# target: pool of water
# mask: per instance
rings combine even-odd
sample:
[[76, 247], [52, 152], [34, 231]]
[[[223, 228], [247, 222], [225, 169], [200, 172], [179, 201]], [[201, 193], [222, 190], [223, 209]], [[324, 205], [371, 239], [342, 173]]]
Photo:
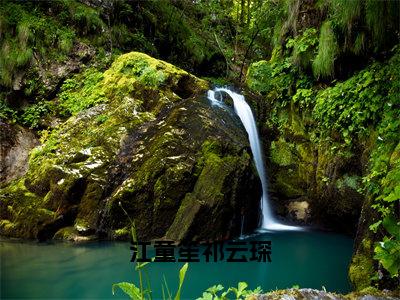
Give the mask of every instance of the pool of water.
[[[67, 243], [43, 243], [0, 241], [1, 275], [1, 299], [14, 298], [124, 298], [123, 293], [119, 291], [113, 296], [111, 290], [112, 284], [123, 281], [137, 281], [137, 275], [134, 270], [134, 264], [130, 262], [132, 252], [129, 243], [107, 242], [97, 242], [78, 245]], [[205, 289], [216, 284], [221, 284], [225, 287], [236, 286], [239, 281], [246, 281], [251, 289], [261, 286], [265, 290], [289, 288], [294, 285], [320, 289], [324, 286], [327, 290], [343, 293], [350, 291], [347, 275], [347, 270], [351, 255], [353, 242], [351, 238], [336, 233], [310, 232], [283, 232], [265, 233], [247, 238], [245, 242], [250, 246], [250, 241], [272, 241], [271, 262], [232, 262], [220, 261], [207, 263], [202, 255], [204, 248], [199, 249], [200, 262], [190, 263], [183, 288], [182, 299], [193, 299], [200, 296]], [[178, 281], [178, 271], [184, 263], [153, 262], [146, 267], [155, 299], [161, 298], [161, 284], [164, 275], [171, 290], [175, 292]], [[237, 257], [244, 254], [248, 257], [247, 253], [238, 253]], [[148, 256], [152, 257], [152, 251], [148, 251]], [[229, 253], [224, 251], [226, 259]]]

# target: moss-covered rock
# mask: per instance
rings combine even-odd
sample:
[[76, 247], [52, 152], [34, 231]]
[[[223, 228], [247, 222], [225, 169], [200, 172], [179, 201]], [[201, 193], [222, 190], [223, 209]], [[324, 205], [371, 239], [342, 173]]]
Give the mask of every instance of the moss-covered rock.
[[[239, 234], [240, 227], [240, 213], [245, 212], [248, 221], [245, 227], [249, 230], [257, 226], [260, 187], [249, 153], [247, 136], [236, 118], [223, 111], [212, 109], [205, 98], [208, 83], [172, 65], [139, 52], [132, 52], [119, 56], [109, 69], [96, 79], [96, 84], [76, 86], [71, 90], [62, 90], [65, 107], [71, 107], [72, 116], [51, 133], [44, 144], [34, 149], [30, 156], [28, 173], [19, 181], [1, 190], [1, 234], [43, 239], [58, 238], [74, 240], [89, 239], [94, 235], [111, 238], [128, 238], [127, 229], [130, 225], [127, 214], [135, 222], [139, 237], [149, 239], [162, 237], [169, 231], [175, 239], [217, 237]], [[202, 209], [200, 214], [193, 215], [182, 213], [188, 198], [200, 201]], [[194, 230], [187, 226], [179, 226], [178, 221], [187, 218], [199, 224], [208, 223]]]
[[380, 291], [376, 289], [371, 288], [358, 292], [354, 292], [344, 295], [332, 292], [328, 292], [324, 290], [319, 290], [307, 288], [303, 288], [299, 289], [291, 288], [293, 289], [280, 290], [276, 290], [265, 294], [259, 295], [251, 295], [246, 298], [248, 300], [288, 300], [286, 299], [295, 300], [311, 300], [315, 299], [334, 300], [362, 300], [366, 299], [373, 300], [391, 300], [398, 299], [395, 292], [385, 291]]
[[218, 141], [207, 141], [202, 144], [202, 151], [198, 165], [201, 170], [197, 181], [192, 192], [186, 194], [182, 202], [171, 226], [167, 232], [166, 237], [175, 240], [183, 240], [194, 237], [199, 240], [206, 240], [210, 238], [225, 238], [238, 233], [238, 225], [240, 224], [238, 212], [243, 211], [249, 218], [245, 228], [248, 229], [254, 228], [257, 224], [257, 218], [251, 219], [252, 211], [259, 201], [254, 192], [249, 195], [244, 194], [244, 188], [239, 185], [248, 183], [246, 177], [251, 175], [251, 162], [249, 154], [243, 150], [242, 155], [223, 155], [224, 151]]
[[21, 180], [11, 182], [7, 187], [1, 189], [0, 208], [0, 232], [2, 236], [13, 237], [30, 238], [37, 235], [43, 225], [54, 220], [56, 215], [54, 211], [47, 209], [43, 206], [43, 198], [28, 190], [24, 184], [24, 179], [19, 179]]
[[364, 238], [361, 243], [361, 246], [357, 250], [355, 254], [353, 255], [349, 270], [349, 278], [356, 290], [362, 290], [370, 286], [371, 286], [372, 277], [374, 273], [374, 269], [373, 262], [371, 254], [372, 250], [372, 244], [370, 239]]
[[309, 116], [294, 106], [290, 106], [281, 110], [279, 114], [283, 121], [279, 129], [275, 130], [275, 139], [266, 142], [269, 161], [269, 170], [272, 196], [277, 212], [293, 220], [303, 223], [304, 219], [298, 221], [291, 208], [296, 203], [305, 201], [309, 204], [308, 211], [309, 215], [306, 219], [307, 224], [318, 224], [322, 226], [354, 234], [363, 199], [363, 195], [359, 191], [361, 184], [361, 169], [352, 167], [358, 164], [360, 157], [332, 150], [329, 144], [316, 144], [313, 138], [317, 129], [310, 126]]

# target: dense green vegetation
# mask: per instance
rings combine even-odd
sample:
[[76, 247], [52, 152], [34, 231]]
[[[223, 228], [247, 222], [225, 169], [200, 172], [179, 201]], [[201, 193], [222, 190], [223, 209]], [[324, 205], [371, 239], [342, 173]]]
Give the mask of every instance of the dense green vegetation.
[[[34, 184], [39, 177], [46, 178], [46, 188], [59, 198], [61, 193], [46, 173], [56, 162], [63, 166], [72, 163], [58, 154], [77, 152], [86, 147], [102, 147], [115, 156], [122, 133], [114, 129], [139, 111], [140, 120], [129, 125], [128, 129], [133, 132], [140, 123], [154, 121], [164, 107], [185, 98], [191, 83], [181, 78], [191, 78], [186, 72], [164, 63], [131, 51], [139, 51], [176, 65], [213, 83], [235, 83], [257, 96], [253, 102], [259, 117], [260, 129], [271, 134], [262, 137], [272, 166], [276, 168], [274, 187], [290, 199], [315, 195], [314, 203], [321, 218], [344, 215], [359, 218], [355, 248], [349, 275], [355, 289], [376, 288], [398, 289], [400, 262], [400, 45], [400, 1], [356, 0], [303, 1], [297, 0], [225, 0], [175, 1], [171, 0], [141, 1], [116, 0], [101, 2], [87, 0], [9, 1], [0, 2], [0, 120], [33, 129], [40, 135], [43, 146], [32, 151], [28, 176]], [[26, 231], [31, 220], [23, 217], [36, 210], [38, 223], [53, 219], [53, 211], [41, 207], [38, 199], [50, 200], [31, 192], [21, 180], [5, 188], [7, 192], [21, 195], [18, 203], [21, 207], [6, 214], [17, 215], [15, 224], [7, 220], [1, 220], [1, 226], [10, 230], [18, 224], [18, 233]], [[195, 192], [216, 182], [206, 182], [200, 171], [207, 173], [223, 164], [229, 172], [237, 165], [231, 156], [210, 151], [215, 142], [206, 140], [202, 145], [202, 156], [196, 164], [202, 168], [196, 176], [203, 180]], [[121, 195], [131, 195], [138, 190], [154, 189], [154, 196], [172, 193], [165, 179], [152, 178], [145, 163], [139, 175], [147, 180], [134, 180], [136, 186], [122, 189]], [[219, 294], [244, 292], [246, 288], [243, 283], [224, 292], [219, 285], [206, 291], [202, 298], [225, 297]], [[71, 124], [89, 109], [101, 105], [108, 108], [74, 129]], [[151, 147], [155, 154], [151, 167], [163, 160], [158, 148], [173, 141], [157, 137], [161, 141]], [[179, 179], [190, 171], [170, 167], [169, 172]], [[126, 223], [117, 222], [116, 234], [126, 234]], [[67, 134], [59, 124], [65, 123], [73, 129]], [[206, 89], [206, 82], [196, 79], [196, 84]], [[63, 185], [75, 186], [77, 178], [72, 179]], [[143, 294], [143, 289], [129, 286], [134, 292]], [[244, 153], [241, 160], [244, 169], [248, 158]], [[70, 145], [75, 136], [81, 137], [76, 145]], [[148, 99], [161, 100], [158, 106]], [[286, 168], [295, 169], [293, 173], [286, 173]], [[68, 141], [60, 141], [60, 137], [68, 137]], [[349, 198], [363, 199], [361, 203]], [[186, 212], [183, 204], [179, 211]], [[26, 232], [20, 236], [34, 235]], [[84, 209], [92, 210], [91, 204]]]
[[[247, 35], [240, 35], [242, 30], [249, 30], [250, 24], [235, 26], [235, 13], [237, 4], [231, 7], [231, 1], [207, 1], [198, 5], [185, 1], [172, 2], [167, 0], [157, 1], [111, 1], [102, 4], [89, 2], [56, 0], [35, 2], [3, 1], [0, 5], [0, 33], [2, 37], [0, 44], [0, 66], [1, 74], [0, 113], [2, 117], [34, 128], [43, 128], [47, 125], [39, 120], [54, 112], [62, 116], [88, 106], [71, 103], [73, 83], [69, 78], [76, 72], [81, 72], [73, 80], [96, 84], [96, 74], [89, 74], [91, 69], [94, 73], [105, 70], [117, 55], [134, 50], [141, 51], [166, 60], [202, 76], [217, 76], [226, 75], [235, 76], [245, 52], [244, 45]], [[63, 109], [54, 108], [45, 100], [52, 100], [63, 83], [60, 94], [54, 99], [63, 101]]]
[[[369, 220], [360, 221], [359, 228], [365, 238], [356, 252], [350, 271], [350, 278], [357, 288], [364, 288], [372, 284], [383, 286], [392, 279], [394, 286], [399, 274], [400, 265], [399, 214], [399, 192], [400, 180], [398, 163], [400, 104], [398, 96], [400, 89], [400, 55], [398, 43], [399, 25], [399, 3], [394, 1], [330, 1], [326, 3], [312, 5], [289, 0], [289, 13], [281, 32], [280, 44], [276, 44], [269, 61], [262, 61], [252, 64], [248, 71], [247, 84], [254, 91], [262, 94], [272, 107], [264, 126], [278, 130], [283, 137], [290, 133], [326, 149], [324, 155], [333, 161], [340, 158], [344, 161], [354, 160], [361, 149], [365, 158], [359, 162], [363, 168], [362, 183], [348, 170], [344, 182], [360, 193], [366, 194], [369, 200], [363, 210], [374, 210]], [[330, 175], [326, 168], [316, 179], [322, 183], [334, 181], [342, 185], [336, 175]], [[304, 13], [314, 14], [312, 19], [299, 18], [300, 10]], [[277, 162], [284, 163], [283, 158], [271, 158]], [[372, 232], [367, 232], [362, 227], [367, 226]], [[272, 142], [271, 151], [275, 149], [276, 143]], [[372, 256], [379, 264], [372, 262]], [[281, 148], [280, 156], [285, 152]], [[290, 164], [290, 157], [285, 163]]]

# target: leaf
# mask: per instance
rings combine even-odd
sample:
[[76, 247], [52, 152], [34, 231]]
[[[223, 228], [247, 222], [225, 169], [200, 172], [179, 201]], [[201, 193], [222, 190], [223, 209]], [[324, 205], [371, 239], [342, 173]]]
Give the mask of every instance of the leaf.
[[215, 285], [207, 289], [206, 291], [212, 293], [210, 294], [216, 295], [216, 293], [223, 290], [225, 288], [220, 284], [216, 285]]
[[140, 292], [140, 289], [133, 284], [131, 283], [125, 282], [121, 282], [112, 285], [112, 292], [113, 296], [115, 294], [115, 290], [117, 287], [119, 288], [132, 299], [139, 299], [141, 300], [143, 298]]
[[[137, 240], [136, 229], [134, 223], [132, 223], [131, 230], [131, 234], [134, 244], [137, 244], [138, 241]], [[140, 254], [139, 252], [138, 254]]]
[[135, 267], [136, 272], [137, 271], [141, 269], [146, 266], [146, 265], [150, 263], [151, 262], [146, 262], [142, 263], [137, 263]]
[[393, 236], [398, 240], [400, 240], [400, 223], [395, 217], [393, 214], [390, 214], [383, 219], [383, 225], [386, 230]]
[[239, 282], [238, 285], [238, 289], [239, 293], [242, 293], [248, 286], [249, 285], [245, 282]]
[[400, 185], [395, 187], [394, 191], [391, 192], [388, 196], [383, 199], [384, 201], [389, 202], [393, 202], [400, 199]]
[[165, 276], [163, 274], [164, 285], [166, 290], [168, 294], [168, 299], [172, 299], [172, 296], [169, 289]]
[[205, 292], [203, 292], [202, 297], [197, 298], [196, 300], [213, 300], [213, 295], [209, 293]]
[[261, 287], [259, 286], [251, 292], [254, 294], [261, 294], [263, 291]]
[[236, 299], [240, 299], [241, 296], [243, 296], [243, 292], [244, 292], [248, 285], [246, 282], [239, 282], [238, 284], [238, 288], [236, 288], [232, 287], [228, 289], [228, 293], [229, 291], [233, 291], [235, 293], [236, 297]]
[[222, 293], [220, 299], [227, 299], [226, 295], [230, 293], [231, 290], [229, 288], [228, 290]]
[[376, 246], [374, 250], [375, 254], [374, 259], [377, 259], [382, 265], [391, 275], [393, 277], [399, 276], [400, 264], [400, 241], [394, 241], [386, 239], [386, 242], [381, 242]]
[[175, 297], [175, 300], [179, 300], [180, 298], [181, 289], [183, 284], [188, 267], [188, 263], [185, 263], [181, 269], [180, 268], [179, 275], [179, 285], [177, 293]]
[[374, 223], [369, 226], [369, 229], [375, 233], [376, 233], [379, 226], [382, 222], [382, 220], [380, 220]]
[[165, 294], [164, 286], [162, 283], [162, 293], [163, 299], [166, 299]]

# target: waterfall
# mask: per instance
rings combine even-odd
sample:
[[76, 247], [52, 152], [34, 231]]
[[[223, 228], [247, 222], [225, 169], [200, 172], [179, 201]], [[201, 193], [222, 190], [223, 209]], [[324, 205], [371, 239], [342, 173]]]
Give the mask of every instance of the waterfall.
[[221, 92], [225, 92], [232, 98], [235, 112], [238, 115], [248, 134], [250, 145], [254, 160], [255, 165], [262, 184], [262, 191], [261, 204], [262, 218], [261, 229], [276, 230], [299, 230], [299, 227], [290, 226], [279, 223], [274, 217], [269, 204], [268, 189], [264, 164], [260, 141], [254, 117], [250, 107], [245, 100], [244, 96], [236, 93], [226, 88], [217, 88], [213, 90], [209, 90], [207, 96], [212, 105], [222, 106], [222, 99], [217, 99], [216, 95]]

